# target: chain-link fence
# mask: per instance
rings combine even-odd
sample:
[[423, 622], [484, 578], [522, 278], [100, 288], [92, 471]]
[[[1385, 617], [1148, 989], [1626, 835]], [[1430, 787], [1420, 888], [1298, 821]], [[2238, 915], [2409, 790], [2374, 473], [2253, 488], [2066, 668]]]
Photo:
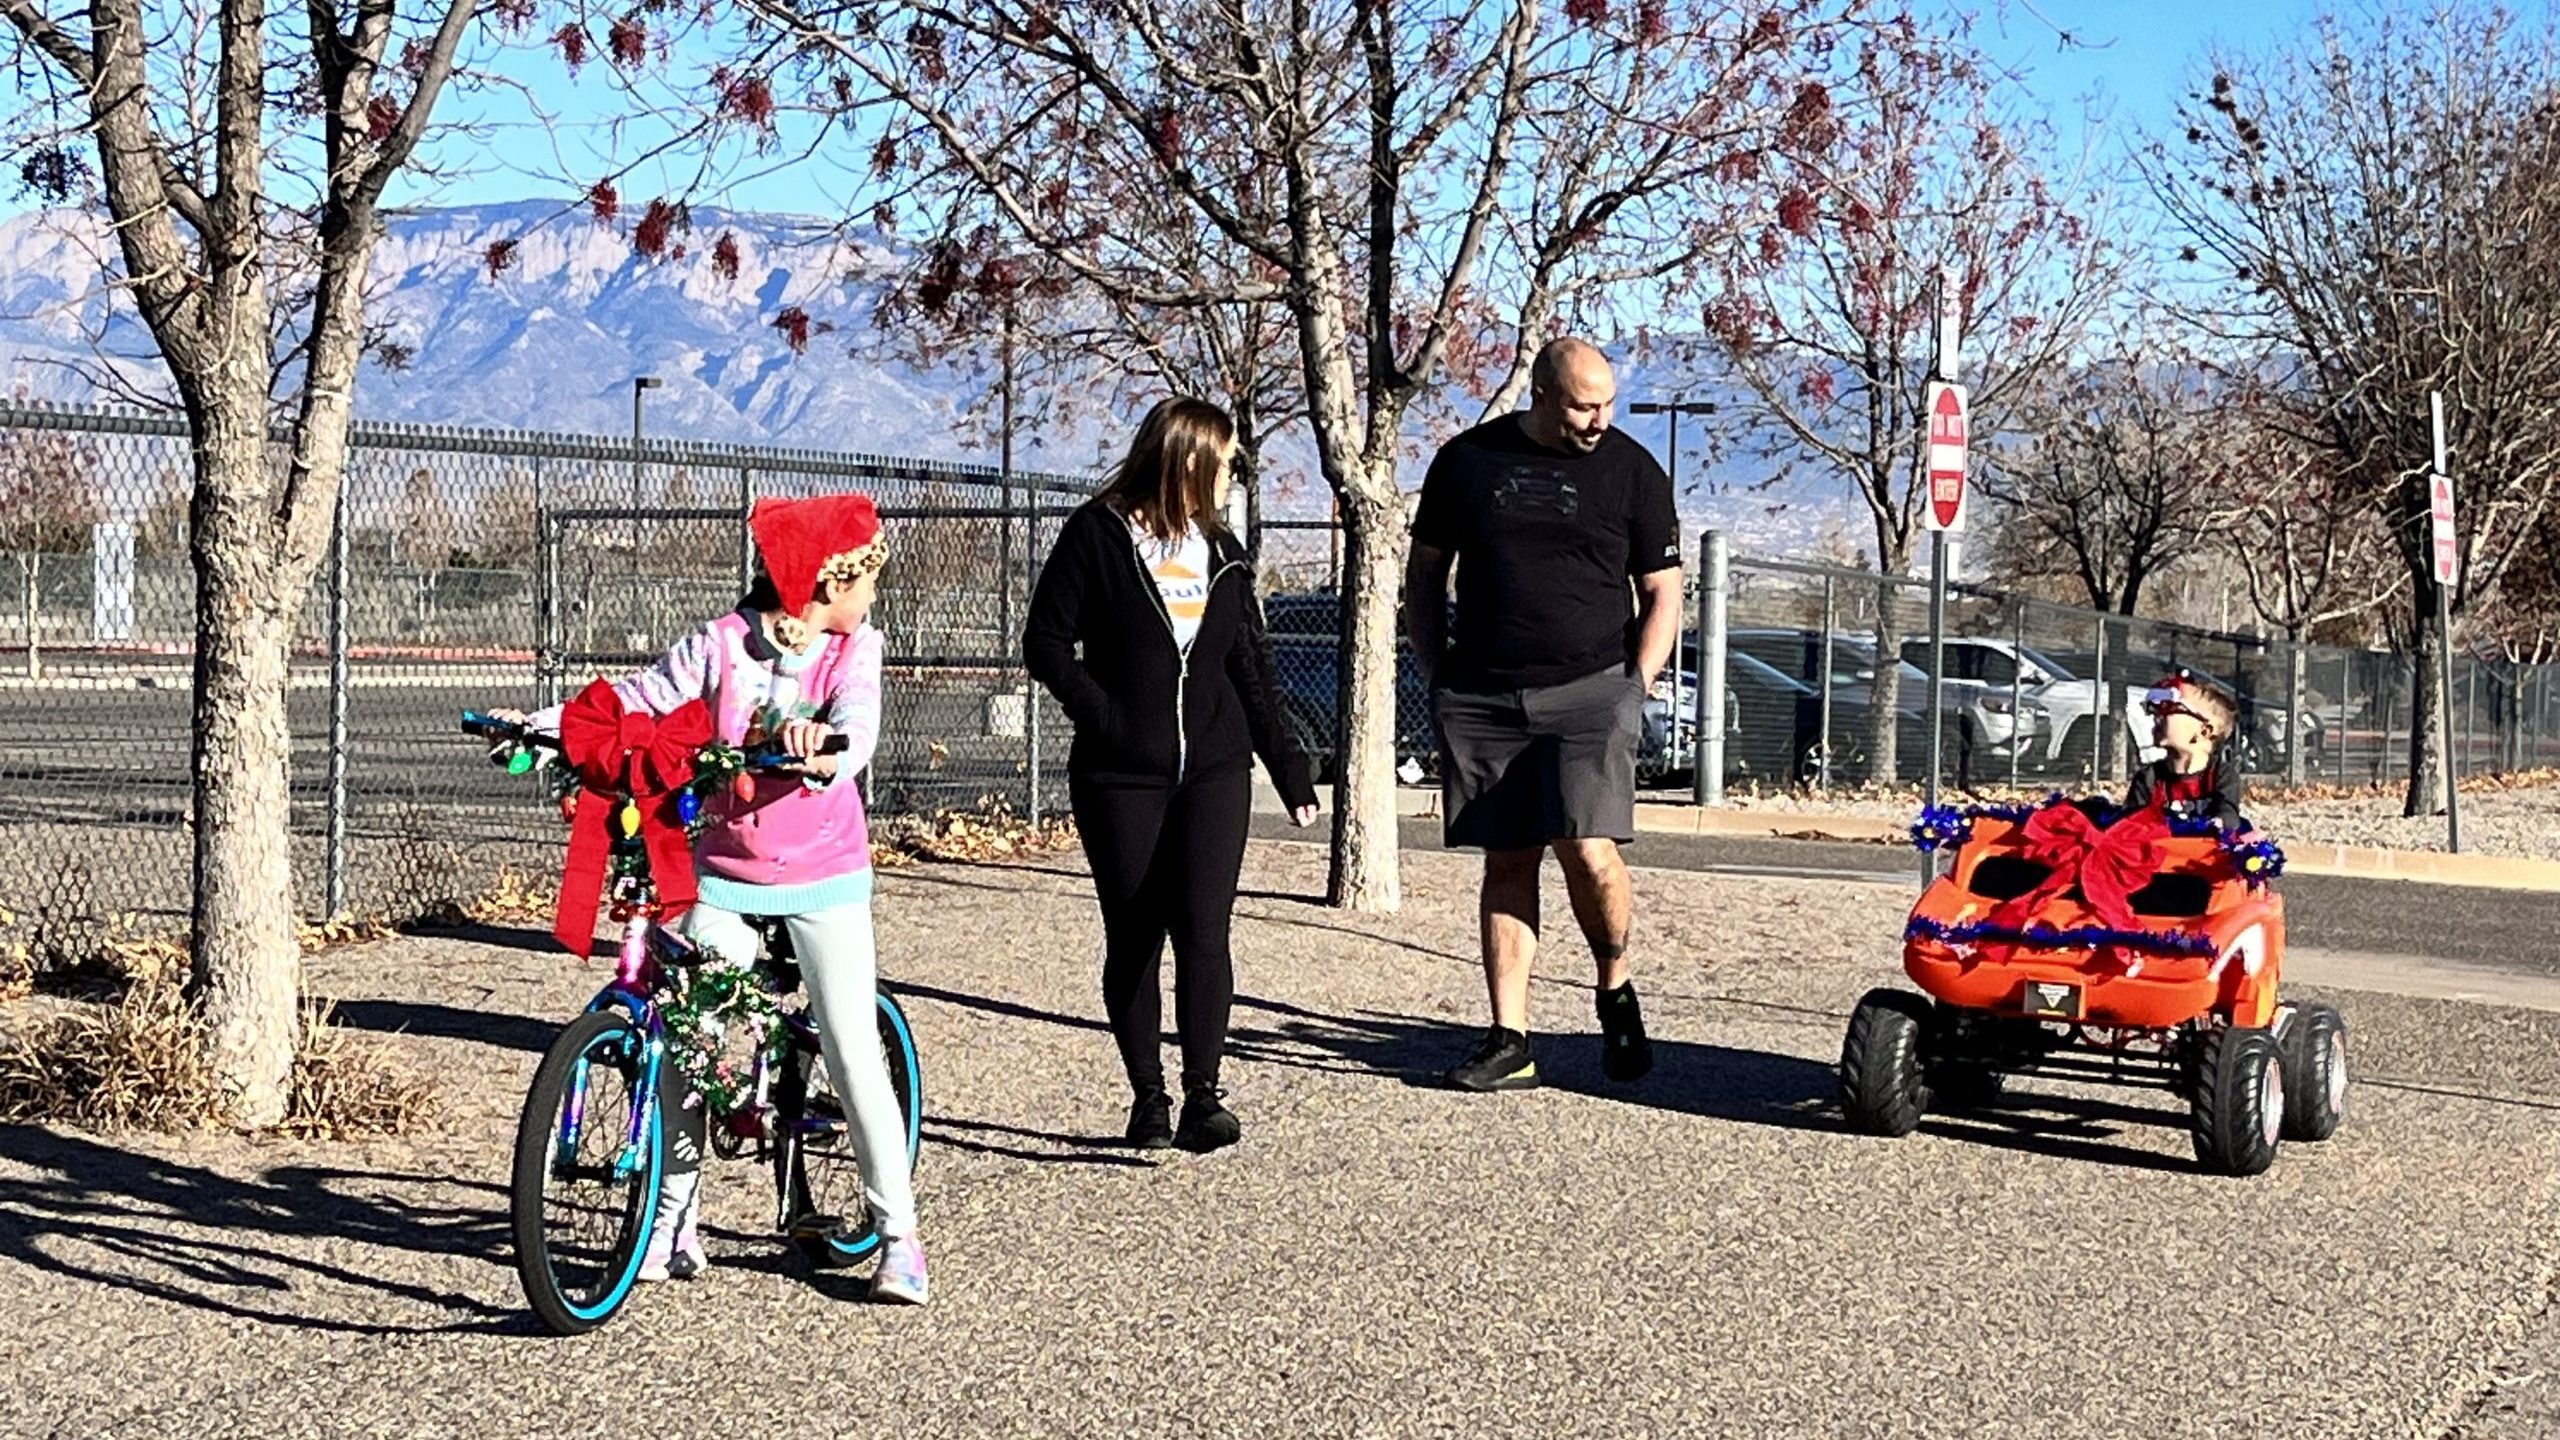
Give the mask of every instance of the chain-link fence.
[[[290, 676], [294, 856], [303, 912], [400, 913], [455, 893], [460, 872], [530, 842], [558, 842], [558, 821], [530, 803], [531, 784], [490, 770], [455, 724], [464, 707], [529, 707], [638, 664], [738, 601], [752, 561], [742, 513], [752, 498], [860, 488], [881, 505], [893, 549], [874, 620], [888, 636], [883, 742], [865, 782], [878, 814], [985, 803], [1061, 805], [1066, 721], [1023, 675], [1017, 638], [1035, 564], [1090, 483], [968, 466], [759, 448], [357, 424], [332, 551], [302, 611]], [[0, 404], [0, 539], [20, 583], [0, 627], [0, 895], [27, 912], [183, 914], [187, 908], [194, 584], [187, 553], [188, 438], [173, 418]]]
[[[2121, 786], [2152, 745], [2143, 691], [2178, 666], [2209, 674], [2237, 691], [2241, 710], [2236, 754], [2245, 772], [2262, 784], [2386, 784], [2406, 775], [2414, 676], [2410, 657], [2388, 651], [2343, 649], [2096, 612], [1975, 586], [1950, 587], [1934, 752], [1929, 704], [1930, 624], [1926, 581], [1820, 565], [1734, 556], [1725, 569], [1725, 785], [1825, 788], [1936, 780], [1957, 791], [2044, 785]], [[2465, 654], [2453, 662], [2451, 697], [2455, 767], [2463, 777], [2560, 765], [2560, 665], [2520, 665]], [[1686, 771], [1696, 747], [1684, 704], [1673, 767]], [[1699, 628], [1684, 626], [1680, 666], [1685, 680], [1697, 666]], [[1692, 615], [1705, 582], [1703, 564], [1691, 572]]]

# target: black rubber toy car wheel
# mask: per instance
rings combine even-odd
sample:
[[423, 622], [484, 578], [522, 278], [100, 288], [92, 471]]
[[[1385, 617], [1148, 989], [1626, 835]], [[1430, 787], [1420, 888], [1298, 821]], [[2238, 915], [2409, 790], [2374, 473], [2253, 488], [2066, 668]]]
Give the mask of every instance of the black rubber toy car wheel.
[[2344, 1119], [2348, 1081], [2344, 1020], [2337, 1010], [2323, 1003], [2298, 1006], [2279, 1041], [2286, 1104], [2282, 1135], [2287, 1139], [2316, 1142], [2330, 1138]]
[[1923, 1067], [1930, 1013], [1926, 1000], [1891, 988], [1868, 991], [1855, 1008], [1846, 1034], [1840, 1067], [1841, 1098], [1845, 1117], [1852, 1128], [1870, 1134], [1899, 1137], [1913, 1132], [1928, 1108], [1929, 1094]]
[[2192, 1101], [2191, 1132], [2197, 1158], [2207, 1170], [2235, 1177], [2262, 1174], [2273, 1162], [2285, 1119], [2285, 1092], [2283, 1068], [2274, 1037], [2264, 1029], [2231, 1027], [2208, 1032], [2201, 1041]]

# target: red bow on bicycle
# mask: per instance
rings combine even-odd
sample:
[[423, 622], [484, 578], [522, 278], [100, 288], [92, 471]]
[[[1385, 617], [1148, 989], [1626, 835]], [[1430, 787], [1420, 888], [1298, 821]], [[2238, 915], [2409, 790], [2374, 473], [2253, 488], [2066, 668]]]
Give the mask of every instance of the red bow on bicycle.
[[676, 796], [692, 778], [695, 753], [714, 737], [709, 714], [702, 702], [693, 700], [661, 717], [626, 707], [609, 683], [597, 679], [564, 707], [560, 722], [560, 750], [584, 789], [575, 810], [555, 918], [554, 937], [581, 959], [592, 953], [596, 911], [603, 894], [607, 858], [617, 834], [619, 801], [626, 795], [639, 814], [639, 835], [646, 848], [659, 911], [664, 918], [680, 914], [694, 903], [695, 889], [689, 839], [676, 810]]
[[2090, 910], [2105, 927], [2128, 929], [2135, 918], [2129, 897], [2152, 879], [2161, 864], [2161, 845], [2170, 835], [2164, 815], [2155, 808], [2129, 813], [2102, 829], [2076, 805], [2054, 803], [2029, 816], [2020, 830], [2025, 857], [2051, 867], [2047, 878], [2033, 890], [2004, 903], [1991, 914], [1995, 924], [2014, 925], [2026, 921], [2051, 900], [2076, 885]]

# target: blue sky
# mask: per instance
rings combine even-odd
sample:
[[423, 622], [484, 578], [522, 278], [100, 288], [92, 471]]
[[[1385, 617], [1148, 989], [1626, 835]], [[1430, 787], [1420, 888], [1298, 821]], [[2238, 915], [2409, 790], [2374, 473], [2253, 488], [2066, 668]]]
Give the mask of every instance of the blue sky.
[[[1987, 0], [1971, 5], [1914, 0], [1922, 16], [1970, 11], [1978, 17], [1978, 43], [2025, 81], [2033, 102], [2049, 110], [2066, 154], [2077, 155], [2086, 143], [2097, 161], [2112, 160], [2138, 131], [2165, 129], [2210, 45], [2253, 49], [2306, 25], [2320, 7], [2306, 0]], [[496, 118], [495, 144], [448, 144], [445, 157], [465, 173], [431, 186], [409, 187], [394, 199], [446, 205], [558, 195], [565, 176], [590, 178], [639, 160], [640, 169], [620, 187], [626, 204], [668, 191], [700, 191], [689, 168], [677, 162], [640, 160], [655, 137], [647, 125], [618, 118], [631, 112], [607, 65], [593, 61], [572, 78], [550, 51], [516, 51], [499, 68], [523, 90], [452, 96], [450, 114], [481, 113]], [[858, 176], [864, 142], [839, 140], [827, 148], [834, 161], [816, 165], [741, 162], [716, 202], [744, 209], [838, 217], [869, 203]], [[558, 119], [546, 128], [522, 119], [526, 93]], [[795, 145], [809, 135], [806, 126], [785, 124], [785, 139]], [[2097, 128], [2085, 127], [2083, 113], [2094, 105]], [[2078, 43], [2062, 44], [2061, 30]]]
[[[685, 193], [735, 208], [839, 218], [871, 204], [860, 175], [866, 139], [834, 140], [821, 164], [781, 164], [782, 157], [735, 160], [724, 172], [737, 178], [709, 194], [681, 158], [644, 158], [665, 127], [622, 118], [673, 95], [666, 82], [681, 83], [685, 100], [699, 99], [706, 88], [679, 51], [673, 73], [648, 79], [641, 106], [618, 90], [614, 70], [597, 57], [572, 76], [552, 49], [529, 36], [482, 52], [501, 82], [451, 93], [442, 110], [447, 119], [481, 124], [476, 134], [446, 136], [434, 152], [448, 174], [432, 180], [404, 180], [390, 197], [395, 204], [451, 205], [570, 195], [596, 176], [637, 165], [620, 187], [624, 203], [637, 206], [658, 193]], [[2033, 102], [2050, 112], [2067, 155], [2080, 154], [2084, 139], [2100, 162], [2113, 160], [2136, 131], [2164, 129], [2208, 47], [2218, 42], [2250, 50], [2306, 25], [2320, 7], [2307, 0], [1982, 0], [1911, 0], [1923, 17], [1969, 11], [1978, 17], [1977, 41], [2025, 81]], [[809, 126], [784, 119], [786, 151], [810, 138]], [[2094, 131], [2083, 128], [2083, 108], [2093, 102], [2103, 119]], [[26, 200], [0, 198], [0, 213], [23, 208]], [[528, 118], [527, 100], [548, 114], [543, 122]], [[2078, 44], [2062, 45], [2060, 31], [2072, 33]]]

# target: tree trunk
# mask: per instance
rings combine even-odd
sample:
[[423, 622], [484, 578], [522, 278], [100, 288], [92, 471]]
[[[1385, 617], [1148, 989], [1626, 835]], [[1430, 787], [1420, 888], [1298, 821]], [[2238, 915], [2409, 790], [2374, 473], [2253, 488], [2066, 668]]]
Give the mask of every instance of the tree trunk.
[[1358, 911], [1393, 912], [1401, 905], [1395, 740], [1398, 727], [1398, 671], [1397, 598], [1402, 588], [1406, 546], [1403, 502], [1393, 483], [1393, 459], [1384, 462], [1385, 478], [1341, 499], [1344, 530], [1343, 633], [1334, 847], [1328, 899], [1333, 906]]
[[1260, 473], [1261, 441], [1257, 412], [1249, 394], [1238, 393], [1234, 418], [1237, 443], [1231, 466], [1231, 484], [1241, 488], [1244, 512], [1244, 534], [1240, 536], [1250, 560], [1259, 572], [1263, 540], [1262, 525], [1263, 500]]
[[269, 512], [263, 412], [252, 389], [249, 404], [200, 410], [193, 542], [197, 581], [194, 725], [194, 944], [190, 990], [204, 1022], [207, 1051], [217, 1083], [231, 1096], [234, 1120], [253, 1129], [277, 1124], [285, 1113], [297, 1017], [299, 962], [290, 854], [288, 682], [289, 647], [300, 586], [278, 573], [278, 528]]
[[2404, 799], [2404, 816], [2438, 815], [2446, 812], [2446, 757], [2441, 721], [2447, 701], [2443, 681], [2441, 633], [2435, 615], [2438, 590], [2431, 573], [2420, 575], [2414, 589], [2417, 608], [2412, 635], [2415, 673], [2413, 677], [2408, 781]]

